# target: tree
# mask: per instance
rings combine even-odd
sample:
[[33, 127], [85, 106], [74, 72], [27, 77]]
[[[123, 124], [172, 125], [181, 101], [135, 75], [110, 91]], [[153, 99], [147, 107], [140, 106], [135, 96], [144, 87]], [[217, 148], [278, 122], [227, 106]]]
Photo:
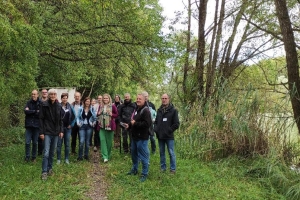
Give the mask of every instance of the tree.
[[286, 54], [286, 58], [288, 77], [288, 84], [291, 98], [291, 102], [295, 120], [298, 128], [298, 132], [300, 133], [300, 97], [299, 93], [300, 89], [299, 68], [298, 58], [297, 53], [295, 40], [291, 22], [288, 11], [287, 4], [286, 0], [274, 0], [276, 9], [276, 13], [279, 23], [281, 31], [283, 43], [284, 43], [284, 47]]

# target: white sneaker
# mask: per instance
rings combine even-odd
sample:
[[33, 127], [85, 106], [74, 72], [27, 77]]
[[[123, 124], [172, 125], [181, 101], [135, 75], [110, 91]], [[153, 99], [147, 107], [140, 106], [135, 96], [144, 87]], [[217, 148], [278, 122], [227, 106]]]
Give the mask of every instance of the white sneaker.
[[107, 163], [108, 161], [108, 159], [104, 159], [104, 163]]
[[58, 166], [61, 162], [60, 160], [57, 160], [57, 161]]
[[70, 164], [69, 160], [67, 158], [65, 161], [66, 164]]
[[94, 146], [94, 150], [93, 148], [94, 152], [98, 152], [96, 151], [98, 150], [96, 146]]

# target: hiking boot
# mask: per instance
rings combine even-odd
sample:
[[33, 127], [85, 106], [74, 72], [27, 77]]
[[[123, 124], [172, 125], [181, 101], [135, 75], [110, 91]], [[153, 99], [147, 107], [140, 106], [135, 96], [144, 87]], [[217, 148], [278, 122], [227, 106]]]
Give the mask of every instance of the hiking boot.
[[140, 182], [144, 182], [147, 178], [147, 175], [142, 175], [140, 178]]
[[94, 146], [94, 150], [93, 148], [94, 152], [95, 152], [99, 151], [98, 150], [96, 146]]
[[126, 174], [129, 175], [135, 175], [139, 172], [136, 170], [131, 170]]
[[50, 176], [54, 175], [54, 173], [52, 169], [49, 169], [48, 173], [46, 174], [49, 176]]
[[48, 176], [46, 172], [43, 172], [41, 176], [42, 181], [43, 180], [47, 180], [47, 176]]

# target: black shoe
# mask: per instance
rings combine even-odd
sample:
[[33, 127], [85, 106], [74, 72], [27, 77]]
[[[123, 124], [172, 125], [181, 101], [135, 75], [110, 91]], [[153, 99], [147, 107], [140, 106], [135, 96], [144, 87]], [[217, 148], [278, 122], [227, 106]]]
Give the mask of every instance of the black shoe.
[[78, 157], [77, 160], [78, 161], [82, 161], [84, 159], [82, 157]]
[[126, 174], [129, 175], [135, 175], [139, 172], [136, 170], [131, 170]]
[[38, 152], [38, 156], [41, 156], [42, 154], [42, 152]]
[[26, 161], [24, 162], [29, 162], [30, 159], [26, 157], [24, 160]]
[[84, 158], [85, 160], [89, 160], [89, 157], [85, 155]]

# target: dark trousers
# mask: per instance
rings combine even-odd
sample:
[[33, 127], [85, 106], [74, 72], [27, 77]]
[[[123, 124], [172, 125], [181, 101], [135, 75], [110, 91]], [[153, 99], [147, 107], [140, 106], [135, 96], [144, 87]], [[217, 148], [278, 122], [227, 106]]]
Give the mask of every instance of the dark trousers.
[[38, 138], [38, 155], [42, 155], [44, 146], [43, 140], [39, 137]]
[[[130, 132], [124, 128], [122, 128], [122, 137], [123, 141], [122, 143], [124, 152], [127, 153], [130, 151], [131, 141], [132, 141], [132, 137]], [[129, 145], [128, 142], [128, 137], [129, 139]]]
[[77, 125], [73, 125], [75, 126], [72, 128], [71, 137], [72, 135], [71, 144], [71, 152], [74, 153], [75, 153], [76, 146], [77, 140], [77, 135], [79, 139], [79, 127]]
[[100, 135], [99, 134], [100, 130], [97, 130], [97, 124], [94, 129], [94, 146], [96, 147], [100, 147]]

